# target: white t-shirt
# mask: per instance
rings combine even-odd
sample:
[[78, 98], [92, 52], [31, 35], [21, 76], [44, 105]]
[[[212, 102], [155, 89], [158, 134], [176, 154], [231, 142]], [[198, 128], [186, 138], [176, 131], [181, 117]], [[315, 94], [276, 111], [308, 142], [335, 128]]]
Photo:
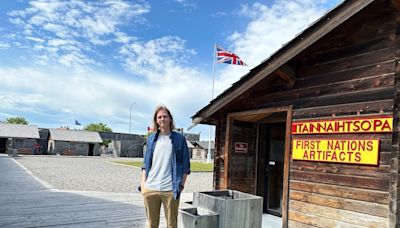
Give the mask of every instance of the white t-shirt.
[[169, 135], [163, 135], [159, 134], [156, 143], [155, 148], [153, 154], [152, 162], [152, 166], [149, 172], [147, 179], [145, 183], [145, 187], [152, 190], [161, 191], [173, 191], [172, 180], [172, 165], [171, 161], [172, 157], [172, 143]]

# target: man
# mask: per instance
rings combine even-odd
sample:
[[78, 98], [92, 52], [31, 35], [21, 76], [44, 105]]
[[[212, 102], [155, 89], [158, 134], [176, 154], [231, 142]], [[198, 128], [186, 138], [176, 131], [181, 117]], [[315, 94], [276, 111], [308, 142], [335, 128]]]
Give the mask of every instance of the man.
[[190, 162], [188, 149], [185, 137], [179, 133], [172, 131], [175, 127], [172, 115], [166, 106], [158, 106], [155, 111], [153, 117], [153, 129], [157, 131], [153, 133], [147, 138], [147, 147], [142, 170], [142, 174], [141, 189], [144, 199], [149, 228], [157, 228], [159, 225], [160, 211], [161, 203], [163, 205], [168, 228], [176, 228], [180, 195], [184, 187], [187, 177], [190, 173]]

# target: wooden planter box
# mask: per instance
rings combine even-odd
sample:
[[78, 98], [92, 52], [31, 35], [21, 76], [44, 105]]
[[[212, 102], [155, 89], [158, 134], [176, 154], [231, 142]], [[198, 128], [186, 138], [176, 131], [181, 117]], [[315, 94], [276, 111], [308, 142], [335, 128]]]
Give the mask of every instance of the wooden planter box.
[[257, 227], [262, 227], [263, 198], [258, 196], [253, 195], [231, 190], [222, 190], [220, 191], [196, 192], [193, 193], [193, 206], [203, 208], [219, 214], [219, 228], [234, 228]]
[[201, 208], [187, 208], [183, 209], [179, 209], [180, 218], [180, 222], [179, 227], [190, 228], [218, 228], [219, 221], [218, 216], [219, 218], [218, 214]]

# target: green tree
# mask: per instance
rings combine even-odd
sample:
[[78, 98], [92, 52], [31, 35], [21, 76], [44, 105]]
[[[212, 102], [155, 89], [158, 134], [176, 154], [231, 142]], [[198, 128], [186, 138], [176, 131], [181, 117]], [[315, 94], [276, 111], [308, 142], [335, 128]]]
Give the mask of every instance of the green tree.
[[98, 123], [91, 123], [85, 126], [83, 129], [87, 131], [102, 132], [112, 132], [112, 129], [105, 124], [100, 122]]
[[27, 125], [30, 123], [23, 117], [9, 117], [11, 118], [7, 118], [5, 122], [11, 124], [18, 124]]
[[[98, 123], [91, 123], [85, 126], [83, 129], [87, 131], [100, 132], [112, 132], [112, 129], [105, 124], [100, 122]], [[103, 145], [107, 145], [112, 141], [110, 140], [103, 140], [102, 146]]]

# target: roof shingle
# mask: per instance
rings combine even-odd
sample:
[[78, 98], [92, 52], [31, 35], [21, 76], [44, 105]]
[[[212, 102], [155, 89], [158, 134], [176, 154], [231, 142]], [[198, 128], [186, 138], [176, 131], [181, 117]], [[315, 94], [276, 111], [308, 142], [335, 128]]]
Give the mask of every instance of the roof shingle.
[[12, 124], [1, 123], [0, 124], [0, 137], [5, 138], [32, 138], [36, 139], [40, 138], [39, 135], [38, 127], [33, 125]]
[[50, 129], [50, 136], [52, 140], [66, 141], [73, 142], [79, 142], [96, 143], [100, 143], [103, 141], [102, 140], [98, 132], [93, 132], [77, 130], [54, 129]]

